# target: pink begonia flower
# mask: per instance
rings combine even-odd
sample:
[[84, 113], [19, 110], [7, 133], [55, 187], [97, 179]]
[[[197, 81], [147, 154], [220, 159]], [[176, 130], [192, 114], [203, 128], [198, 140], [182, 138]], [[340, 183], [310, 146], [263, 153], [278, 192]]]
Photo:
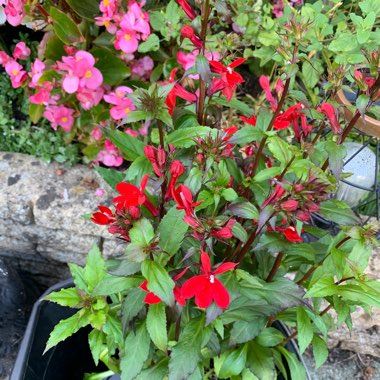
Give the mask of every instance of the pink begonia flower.
[[4, 65], [11, 59], [4, 51], [0, 51], [0, 65]]
[[[145, 36], [147, 37], [150, 33], [149, 17], [148, 13], [141, 10], [141, 8], [138, 3], [134, 2], [134, 3], [130, 5], [128, 11], [127, 15], [132, 15], [135, 17], [129, 17], [128, 23], [129, 22], [131, 22], [131, 27], [132, 25], [133, 29], [139, 32], [143, 35], [143, 40], [145, 39], [144, 35]], [[122, 23], [121, 22], [121, 27], [123, 27]]]
[[26, 79], [27, 75], [26, 71], [23, 70], [23, 66], [22, 66], [14, 60], [10, 59], [5, 65], [5, 69], [7, 73], [10, 77], [13, 89], [14, 88], [19, 88]]
[[95, 90], [93, 90], [82, 88], [76, 95], [77, 98], [83, 108], [83, 109], [88, 110], [93, 107], [99, 104], [102, 99], [104, 95], [104, 90], [101, 86]]
[[137, 137], [139, 136], [139, 132], [134, 130], [130, 128], [127, 128], [125, 131], [125, 133], [133, 137]]
[[4, 10], [8, 23], [12, 25], [13, 26], [17, 26], [21, 24], [22, 20], [25, 15], [25, 12], [23, 6], [26, 1], [24, 0], [9, 0], [5, 2], [5, 8]]
[[[196, 49], [191, 52], [187, 54], [183, 52], [179, 51], [176, 56], [177, 60], [177, 62], [185, 69], [183, 70], [188, 70], [195, 65], [196, 56], [199, 54], [199, 49]], [[216, 52], [208, 52], [206, 51], [205, 55], [208, 60], [213, 60], [218, 61], [220, 58], [220, 53]], [[189, 78], [194, 79], [198, 79], [200, 75], [189, 75]]]
[[154, 66], [154, 63], [152, 59], [148, 56], [144, 56], [144, 57], [134, 62], [132, 66], [132, 71], [131, 69], [132, 74], [139, 76], [139, 77], [148, 79], [152, 70]]
[[31, 65], [31, 67], [32, 71], [28, 73], [31, 78], [29, 85], [30, 88], [35, 88], [38, 84], [38, 82], [42, 75], [46, 67], [44, 63], [38, 59], [36, 59]]
[[33, 95], [29, 97], [29, 101], [33, 104], [42, 104], [46, 105], [51, 104], [50, 99], [50, 95], [53, 88], [53, 86], [51, 82], [44, 82], [42, 85], [37, 87], [37, 92]]
[[104, 95], [104, 99], [106, 102], [115, 105], [111, 108], [110, 113], [111, 117], [115, 120], [119, 120], [124, 118], [127, 114], [135, 109], [134, 105], [130, 99], [125, 96], [133, 91], [128, 87], [124, 86], [120, 86], [115, 89], [115, 91], [110, 93], [111, 94]]
[[13, 56], [15, 59], [19, 59], [24, 60], [31, 54], [31, 50], [28, 48], [24, 42], [18, 42], [15, 47], [13, 54]]
[[138, 48], [138, 43], [139, 37], [135, 31], [131, 29], [120, 29], [116, 34], [116, 40], [114, 44], [115, 49], [120, 50], [121, 50], [126, 53], [134, 53]]
[[123, 158], [119, 153], [115, 146], [108, 140], [105, 140], [105, 144], [104, 145], [105, 149], [99, 152], [96, 161], [101, 162], [105, 165], [110, 167], [112, 166], [116, 167], [121, 165], [123, 162]]
[[117, 6], [117, 1], [115, 0], [102, 0], [99, 5], [99, 8], [101, 12], [111, 15], [116, 12]]
[[102, 132], [100, 128], [96, 127], [91, 131], [90, 135], [94, 138], [93, 139], [96, 141], [100, 140], [100, 137], [101, 139], [103, 133]]
[[94, 23], [98, 26], [105, 26], [108, 33], [113, 34], [115, 34], [117, 30], [117, 26], [113, 21], [113, 17], [105, 16], [97, 16], [99, 17], [95, 17], [96, 22]]
[[64, 131], [69, 132], [74, 123], [74, 118], [73, 116], [74, 110], [63, 105], [57, 106], [47, 106], [43, 114], [44, 117], [49, 121], [50, 121], [54, 130], [57, 130], [57, 125], [64, 129]]

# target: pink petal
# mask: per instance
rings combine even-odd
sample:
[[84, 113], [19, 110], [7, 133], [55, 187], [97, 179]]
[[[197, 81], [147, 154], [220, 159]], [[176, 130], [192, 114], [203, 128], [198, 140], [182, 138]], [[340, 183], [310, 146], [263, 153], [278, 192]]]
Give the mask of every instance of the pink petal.
[[63, 82], [62, 86], [65, 91], [70, 94], [75, 93], [78, 89], [79, 83], [79, 79], [80, 78], [67, 75], [63, 81]]

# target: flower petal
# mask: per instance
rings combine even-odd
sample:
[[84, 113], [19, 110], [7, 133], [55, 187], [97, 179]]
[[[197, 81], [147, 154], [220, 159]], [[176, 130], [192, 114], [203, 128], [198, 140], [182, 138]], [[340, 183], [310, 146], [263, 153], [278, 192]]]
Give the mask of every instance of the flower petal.
[[183, 285], [181, 289], [182, 289], [182, 296], [186, 299], [194, 297], [197, 293], [201, 292], [207, 284], [209, 282], [207, 277], [203, 275], [199, 275], [201, 276], [195, 276], [186, 281]]
[[211, 264], [210, 259], [207, 253], [203, 251], [201, 253], [201, 259], [202, 269], [204, 273], [205, 274], [207, 275], [211, 273]]
[[227, 290], [221, 282], [217, 279], [215, 279], [213, 284], [212, 285], [212, 292], [213, 298], [216, 304], [221, 308], [226, 308], [228, 307], [230, 302], [230, 298], [229, 294]]
[[233, 269], [237, 266], [237, 263], [229, 262], [227, 262], [222, 264], [218, 267], [216, 269], [213, 273], [215, 275], [220, 274]]

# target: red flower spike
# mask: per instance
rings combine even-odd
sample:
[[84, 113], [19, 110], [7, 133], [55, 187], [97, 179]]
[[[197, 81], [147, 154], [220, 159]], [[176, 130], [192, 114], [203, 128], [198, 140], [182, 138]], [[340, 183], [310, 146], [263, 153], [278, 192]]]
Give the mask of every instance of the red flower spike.
[[273, 204], [285, 194], [286, 192], [284, 188], [277, 184], [276, 185], [274, 191], [270, 196], [266, 199], [261, 207], [261, 209], [263, 209], [269, 204]]
[[179, 177], [184, 174], [185, 170], [185, 169], [184, 165], [178, 160], [174, 160], [170, 168], [171, 177], [168, 186], [167, 191], [165, 195], [165, 199], [170, 199], [174, 190], [174, 188], [176, 184]]
[[179, 185], [176, 190], [173, 187], [172, 195], [174, 199], [177, 204], [177, 209], [180, 210], [182, 209], [185, 210], [186, 215], [194, 215], [194, 208], [196, 207], [202, 203], [202, 201], [198, 202], [193, 202], [193, 197], [191, 192], [189, 188], [183, 185]]
[[203, 46], [203, 44], [199, 37], [195, 35], [193, 28], [189, 26], [184, 26], [181, 30], [181, 37], [190, 39], [193, 44], [196, 48], [202, 48]]
[[255, 126], [257, 121], [257, 120], [256, 116], [253, 115], [249, 118], [242, 116], [240, 116], [240, 119], [246, 123], [250, 125]]
[[325, 114], [329, 121], [331, 126], [332, 132], [335, 134], [339, 134], [343, 131], [338, 121], [336, 116], [336, 112], [335, 108], [332, 104], [328, 103], [322, 103], [321, 107], [320, 107], [316, 110]]
[[186, 281], [182, 287], [182, 297], [185, 299], [195, 297], [195, 304], [201, 308], [206, 308], [210, 306], [213, 301], [217, 304], [217, 306], [224, 309], [228, 307], [230, 302], [230, 297], [228, 291], [224, 286], [215, 276], [230, 270], [234, 269], [237, 263], [228, 262], [221, 265], [213, 272], [211, 270], [211, 264], [209, 256], [205, 252], [201, 252], [201, 275], [195, 276]]
[[162, 300], [152, 292], [151, 293], [147, 286], [148, 285], [148, 281], [146, 280], [138, 287], [141, 289], [146, 292], [147, 292], [147, 294], [143, 301], [144, 303], [149, 304], [157, 304], [161, 302], [162, 302]]
[[95, 212], [92, 216], [90, 220], [96, 224], [103, 225], [107, 225], [112, 223], [115, 221], [115, 217], [111, 210], [108, 207], [104, 206], [98, 206], [99, 211], [101, 212]]
[[177, 1], [180, 6], [184, 11], [191, 21], [197, 16], [196, 12], [193, 10], [189, 3], [185, 0], [177, 0]]
[[292, 199], [290, 199], [280, 204], [281, 209], [288, 212], [296, 211], [297, 210], [299, 205], [297, 201]]

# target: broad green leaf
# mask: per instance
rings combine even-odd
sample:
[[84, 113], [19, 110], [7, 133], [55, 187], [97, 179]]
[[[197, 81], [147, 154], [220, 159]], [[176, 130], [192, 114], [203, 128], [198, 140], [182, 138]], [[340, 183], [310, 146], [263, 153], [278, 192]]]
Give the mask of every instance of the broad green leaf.
[[249, 143], [251, 143], [255, 141], [259, 141], [263, 138], [264, 134], [261, 130], [253, 126], [245, 126], [239, 130], [229, 139], [229, 143], [236, 144], [245, 145]]
[[132, 262], [139, 263], [143, 262], [146, 258], [147, 254], [146, 251], [146, 247], [141, 245], [137, 243], [129, 243], [126, 248], [125, 251], [125, 255], [131, 263]]
[[255, 128], [259, 129], [264, 132], [266, 132], [272, 118], [272, 112], [271, 112], [265, 108], [262, 107], [258, 115], [256, 124]]
[[146, 328], [145, 321], [137, 327], [135, 331], [130, 332], [125, 340], [125, 350], [121, 358], [120, 362], [121, 376], [121, 380], [131, 380], [135, 378], [141, 371], [143, 367], [145, 362], [149, 358], [150, 340], [149, 335]]
[[88, 288], [84, 275], [84, 268], [81, 267], [76, 264], [70, 263], [68, 265], [76, 287], [88, 293]]
[[133, 160], [133, 161], [128, 169], [126, 173], [126, 179], [127, 181], [131, 181], [135, 183], [140, 183], [144, 175], [149, 174], [152, 172], [152, 166], [150, 162], [145, 155], [143, 155]]
[[330, 50], [336, 53], [341, 52], [348, 52], [353, 50], [357, 48], [358, 45], [356, 40], [352, 34], [348, 32], [343, 32], [333, 39], [329, 46]]
[[165, 352], [166, 352], [167, 348], [168, 339], [167, 334], [167, 327], [165, 307], [164, 303], [157, 303], [159, 304], [149, 305], [148, 311], [146, 319], [146, 325], [151, 339], [156, 346], [156, 347]]
[[88, 313], [85, 309], [82, 309], [70, 317], [66, 319], [60, 321], [54, 328], [50, 335], [44, 351], [44, 353], [59, 343], [63, 341], [75, 333], [81, 328], [89, 324]]
[[211, 84], [212, 79], [211, 68], [210, 70], [210, 65], [207, 59], [204, 55], [199, 54], [198, 56], [197, 54], [195, 61], [195, 65], [196, 73], [200, 75], [201, 79], [205, 82], [209, 84]]
[[230, 188], [227, 188], [223, 190], [221, 194], [222, 196], [225, 200], [230, 202], [233, 201], [238, 198], [238, 195], [234, 189]]
[[155, 34], [150, 34], [146, 41], [143, 42], [139, 44], [138, 51], [140, 53], [146, 53], [151, 51], [155, 51], [159, 50], [160, 46], [160, 41], [157, 35]]
[[320, 62], [316, 60], [312, 60], [314, 61], [304, 61], [302, 65], [302, 73], [305, 84], [310, 88], [312, 88], [317, 85], [319, 81], [324, 70]]
[[95, 67], [99, 69], [103, 76], [104, 83], [108, 85], [116, 85], [130, 75], [130, 69], [122, 60], [117, 57], [109, 50], [101, 48], [95, 48], [89, 51], [96, 59]]
[[305, 296], [305, 298], [314, 297], [322, 297], [331, 296], [337, 293], [338, 289], [338, 287], [335, 283], [333, 278], [331, 277], [326, 277], [320, 279], [313, 285], [311, 287], [307, 292]]
[[346, 149], [344, 145], [338, 145], [333, 141], [327, 141], [324, 145], [325, 149], [328, 154], [329, 163], [329, 167], [336, 178], [338, 180], [339, 180], [341, 173], [343, 169], [343, 161], [346, 155]]
[[257, 208], [251, 203], [249, 202], [238, 202], [240, 203], [235, 203], [228, 206], [228, 210], [230, 211], [232, 215], [240, 217], [246, 219], [258, 219], [259, 215]]
[[301, 355], [302, 354], [310, 344], [313, 338], [313, 327], [309, 317], [305, 310], [303, 308], [299, 307], [298, 309], [297, 307], [297, 324], [298, 338], [298, 342]]
[[62, 56], [66, 56], [67, 54], [64, 49], [64, 44], [57, 36], [53, 35], [48, 39], [46, 47], [45, 54], [46, 59], [49, 59], [53, 61], [60, 61], [62, 58]]
[[97, 285], [93, 290], [92, 294], [96, 296], [105, 296], [117, 293], [122, 292], [140, 285], [141, 280], [135, 278], [129, 277], [120, 277], [114, 276], [107, 274]]
[[232, 345], [244, 343], [250, 341], [260, 334], [260, 333], [265, 326], [267, 322], [267, 317], [259, 317], [248, 322], [246, 321], [239, 320], [235, 322], [232, 329], [230, 333], [230, 344]]
[[98, 15], [99, 13], [99, 4], [97, 0], [66, 0], [67, 4], [79, 15], [92, 21], [93, 21], [94, 17]]
[[153, 239], [154, 235], [154, 230], [152, 225], [150, 221], [146, 218], [142, 218], [137, 221], [133, 223], [133, 226], [129, 232], [129, 237], [130, 235], [131, 242], [139, 245], [142, 247], [148, 247], [151, 240]]
[[136, 378], [136, 380], [163, 380], [167, 374], [168, 370], [168, 358], [164, 358], [159, 362], [155, 365], [143, 370]]
[[143, 309], [145, 305], [143, 301], [147, 293], [138, 288], [130, 290], [122, 305], [122, 323], [124, 327], [128, 323]]
[[328, 354], [328, 350], [326, 342], [320, 337], [318, 335], [314, 335], [312, 342], [313, 352], [315, 363], [316, 368], [318, 368], [327, 360]]
[[119, 347], [123, 346], [123, 331], [122, 324], [119, 319], [119, 318], [114, 315], [110, 312], [107, 316], [107, 318], [103, 327], [103, 331], [107, 334], [107, 336], [112, 338]]
[[94, 245], [88, 253], [87, 258], [86, 265], [83, 272], [85, 280], [87, 284], [88, 290], [91, 293], [96, 286], [100, 283], [106, 274], [105, 269], [106, 269], [105, 262], [98, 247], [99, 246]]
[[107, 184], [111, 186], [113, 190], [115, 190], [117, 184], [123, 181], [125, 177], [125, 173], [119, 171], [106, 168], [99, 166], [95, 166], [95, 169]]
[[273, 347], [283, 342], [284, 338], [283, 334], [278, 330], [272, 327], [268, 327], [261, 331], [261, 332], [255, 341], [260, 345], [264, 347]]
[[29, 116], [33, 124], [37, 124], [41, 117], [43, 113], [44, 109], [44, 105], [42, 104], [34, 104], [30, 103], [29, 106]]
[[250, 116], [253, 114], [253, 110], [245, 103], [235, 98], [234, 98], [229, 101], [228, 102], [227, 98], [221, 97], [217, 97], [212, 99], [212, 102], [223, 106], [231, 108], [240, 112], [244, 115], [246, 116]]
[[229, 379], [233, 376], [239, 375], [245, 367], [247, 356], [248, 346], [249, 345], [245, 344], [232, 351], [225, 352], [219, 357], [214, 358], [216, 373], [219, 379]]
[[178, 343], [173, 347], [169, 363], [169, 380], [185, 380], [195, 371], [201, 358], [201, 349], [203, 338], [203, 333], [205, 328], [204, 323], [204, 317], [199, 317], [190, 320], [185, 326], [183, 331], [180, 336]]
[[254, 177], [254, 181], [257, 182], [262, 182], [274, 177], [280, 174], [282, 170], [280, 167], [270, 167], [272, 168], [267, 168], [259, 171]]
[[182, 128], [175, 131], [171, 133], [167, 136], [167, 144], [172, 144], [178, 148], [187, 148], [191, 146], [196, 145], [196, 141], [198, 137], [204, 138], [210, 135], [215, 137], [217, 131], [208, 127], [199, 126], [199, 127]]
[[104, 349], [105, 334], [101, 331], [94, 328], [88, 336], [89, 344], [92, 356], [96, 366], [97, 365], [98, 365], [101, 354]]
[[69, 45], [73, 44], [77, 44], [85, 41], [85, 40], [78, 27], [76, 23], [66, 14], [58, 9], [54, 7], [50, 7], [50, 16], [52, 21], [52, 25], [56, 35], [63, 43]]
[[273, 357], [271, 350], [258, 344], [254, 341], [249, 343], [247, 359], [247, 367], [249, 367], [253, 374], [257, 376], [261, 380], [273, 380], [277, 379], [277, 374], [275, 368]]
[[122, 259], [113, 261], [111, 266], [108, 271], [111, 274], [115, 276], [121, 276], [125, 277], [138, 272], [141, 268], [141, 263], [133, 262], [129, 260], [126, 258], [122, 258]]
[[236, 222], [232, 228], [233, 229], [231, 229], [234, 236], [235, 237], [244, 243], [247, 241], [248, 237], [248, 235], [245, 229], [240, 223]]
[[306, 372], [304, 367], [302, 363], [300, 362], [295, 354], [288, 351], [285, 347], [281, 346], [277, 346], [277, 350], [281, 353], [286, 360], [288, 364], [290, 371], [292, 380], [293, 379], [302, 380], [306, 380]]
[[133, 161], [144, 154], [144, 143], [136, 138], [129, 135], [121, 131], [117, 130], [106, 130], [106, 137], [110, 139], [112, 143], [116, 145], [120, 149], [123, 154], [124, 158], [129, 161]]
[[49, 294], [44, 298], [49, 301], [54, 302], [62, 306], [66, 306], [71, 307], [79, 305], [82, 300], [76, 288], [65, 288], [61, 290]]
[[291, 158], [291, 156], [290, 145], [278, 136], [274, 136], [267, 139], [269, 140], [268, 147], [274, 156], [280, 163], [284, 165], [284, 166], [290, 162]]
[[361, 222], [351, 209], [344, 201], [332, 200], [328, 200], [320, 204], [321, 207], [319, 213], [326, 218], [338, 224], [347, 225], [353, 225], [358, 224]]
[[163, 251], [173, 255], [178, 252], [181, 246], [183, 240], [188, 229], [188, 225], [184, 221], [184, 217], [185, 215], [183, 210], [177, 210], [174, 205], [167, 213], [161, 221], [158, 229], [160, 238], [159, 246]]
[[174, 290], [174, 283], [168, 273], [161, 265], [156, 262], [152, 261], [145, 261], [142, 263], [141, 270], [143, 275], [148, 281], [148, 289], [162, 299], [162, 301], [169, 305], [173, 305], [174, 303], [173, 288]]

